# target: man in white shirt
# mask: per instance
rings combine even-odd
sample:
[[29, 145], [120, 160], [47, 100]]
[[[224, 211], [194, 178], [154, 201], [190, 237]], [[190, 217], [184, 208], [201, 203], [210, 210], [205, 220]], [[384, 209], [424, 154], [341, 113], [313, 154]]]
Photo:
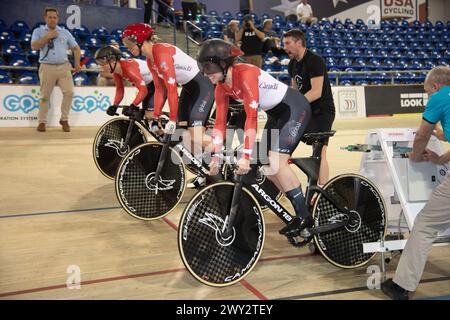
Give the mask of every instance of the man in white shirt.
[[318, 19], [317, 18], [313, 16], [311, 5], [308, 4], [307, 0], [302, 0], [300, 4], [297, 7], [297, 16], [299, 21], [312, 24], [317, 23]]

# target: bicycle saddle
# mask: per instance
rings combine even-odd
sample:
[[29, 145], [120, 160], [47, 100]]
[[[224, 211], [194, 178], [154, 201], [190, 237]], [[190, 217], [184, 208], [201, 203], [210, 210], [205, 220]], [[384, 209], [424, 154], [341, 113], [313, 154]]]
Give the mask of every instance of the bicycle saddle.
[[334, 131], [325, 132], [311, 133], [307, 133], [303, 135], [304, 138], [308, 138], [315, 139], [325, 138], [333, 136], [337, 132], [333, 130]]

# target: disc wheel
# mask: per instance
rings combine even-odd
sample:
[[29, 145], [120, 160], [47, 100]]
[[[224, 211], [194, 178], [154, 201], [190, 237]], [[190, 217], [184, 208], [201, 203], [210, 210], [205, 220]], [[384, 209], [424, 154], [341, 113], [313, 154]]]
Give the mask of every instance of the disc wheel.
[[[383, 237], [386, 230], [387, 216], [383, 197], [374, 184], [364, 177], [356, 174], [344, 174], [336, 177], [328, 182], [323, 189], [330, 194], [336, 203], [350, 211], [350, 223], [343, 228], [314, 236], [314, 240], [317, 248], [326, 259], [334, 265], [343, 268], [356, 268], [366, 264], [374, 257], [376, 253], [363, 253], [363, 243], [376, 242], [381, 240], [381, 231], [383, 231]], [[313, 209], [314, 226], [319, 226], [341, 221], [348, 216], [338, 211], [334, 205], [319, 193]]]
[[243, 188], [235, 221], [230, 235], [224, 234], [224, 225], [228, 220], [234, 187], [232, 182], [219, 182], [206, 187], [194, 196], [186, 207], [181, 217], [178, 233], [178, 244], [183, 263], [191, 274], [199, 281], [207, 285], [218, 287], [231, 285], [239, 281], [249, 274], [257, 262], [262, 252], [264, 241], [264, 219], [257, 201], [249, 191]]
[[128, 145], [124, 145], [127, 132], [130, 120], [125, 118], [114, 118], [107, 122], [100, 128], [95, 137], [93, 143], [93, 158], [96, 166], [103, 175], [108, 178], [113, 180], [122, 159], [131, 149], [146, 142], [147, 140], [144, 133], [145, 131], [144, 127], [139, 123], [135, 122]]
[[155, 174], [163, 145], [157, 142], [148, 142], [133, 149], [123, 159], [119, 167], [115, 182], [116, 195], [121, 205], [127, 213], [136, 218], [143, 220], [152, 220], [160, 218], [171, 212], [180, 202], [186, 188], [186, 174], [183, 162], [176, 152], [170, 147], [160, 175], [157, 182]]

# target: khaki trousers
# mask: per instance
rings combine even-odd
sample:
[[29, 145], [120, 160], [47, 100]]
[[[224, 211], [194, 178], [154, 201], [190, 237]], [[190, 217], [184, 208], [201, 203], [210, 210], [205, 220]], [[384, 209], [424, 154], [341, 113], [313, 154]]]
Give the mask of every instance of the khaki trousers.
[[61, 121], [67, 121], [68, 119], [74, 93], [74, 85], [72, 76], [70, 63], [65, 63], [63, 64], [41, 64], [39, 69], [40, 87], [40, 100], [38, 118], [39, 123], [47, 123], [47, 118], [49, 107], [49, 102], [51, 94], [55, 86], [58, 85], [62, 91], [63, 97], [61, 105]]
[[256, 66], [260, 68], [262, 67], [262, 56], [260, 55], [245, 55], [243, 57], [248, 64], [251, 64]]
[[438, 186], [434, 191], [424, 208], [420, 211], [415, 220], [411, 234], [402, 253], [393, 281], [404, 289], [411, 291], [415, 291], [421, 279], [428, 255], [430, 249], [439, 232], [443, 232], [450, 227], [450, 177], [447, 177], [445, 181]]
[[311, 25], [317, 23], [318, 19], [315, 17], [301, 17], [300, 16], [299, 21], [306, 23], [310, 23]]

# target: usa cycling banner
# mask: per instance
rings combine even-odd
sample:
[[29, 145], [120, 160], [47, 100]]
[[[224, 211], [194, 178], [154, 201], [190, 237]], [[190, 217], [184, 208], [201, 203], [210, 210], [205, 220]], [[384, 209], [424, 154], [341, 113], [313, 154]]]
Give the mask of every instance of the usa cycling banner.
[[[40, 90], [39, 86], [1, 86], [0, 95], [0, 127], [23, 127], [36, 126], [38, 123], [38, 115], [40, 94]], [[71, 125], [76, 126], [100, 125], [110, 118], [105, 112], [108, 106], [112, 105], [114, 100], [115, 91], [115, 87], [75, 87], [70, 116], [69, 120]], [[59, 125], [61, 110], [62, 93], [58, 87], [55, 88], [50, 99], [50, 108], [48, 118], [48, 126], [54, 126]], [[137, 92], [134, 87], [126, 88], [122, 104], [130, 104], [133, 100]]]
[[380, 0], [381, 14], [381, 19], [392, 19], [396, 18], [410, 20], [408, 21], [418, 20], [418, 0]]

